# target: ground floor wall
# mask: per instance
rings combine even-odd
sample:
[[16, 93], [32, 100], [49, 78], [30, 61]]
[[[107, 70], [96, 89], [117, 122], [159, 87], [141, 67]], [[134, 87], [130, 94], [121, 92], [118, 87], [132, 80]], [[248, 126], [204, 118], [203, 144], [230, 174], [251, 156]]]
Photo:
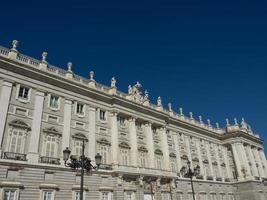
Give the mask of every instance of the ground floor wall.
[[[91, 199], [94, 200], [100, 199], [101, 200], [134, 200], [151, 200], [152, 198], [155, 200], [192, 200], [192, 190], [190, 181], [178, 179], [174, 182], [168, 182], [169, 178], [161, 177], [160, 174], [149, 175], [127, 174], [111, 171], [106, 171], [100, 170], [99, 172], [91, 174], [86, 174], [84, 178], [84, 193], [85, 200]], [[43, 166], [28, 166], [17, 164], [0, 163], [0, 184], [1, 200], [6, 195], [14, 195], [16, 200], [43, 200], [46, 196], [46, 200], [76, 200], [79, 194], [80, 178], [80, 174], [75, 171], [70, 170], [63, 167]], [[195, 195], [197, 200], [246, 200], [260, 200], [267, 199], [267, 187], [261, 182], [247, 182], [236, 184], [231, 183], [209, 182], [194, 180]]]

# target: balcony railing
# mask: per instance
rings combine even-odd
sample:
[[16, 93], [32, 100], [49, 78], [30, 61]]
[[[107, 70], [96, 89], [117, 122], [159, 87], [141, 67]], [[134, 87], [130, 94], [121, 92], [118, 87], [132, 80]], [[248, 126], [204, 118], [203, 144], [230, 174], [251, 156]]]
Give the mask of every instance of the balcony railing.
[[112, 170], [112, 165], [106, 164], [101, 164], [99, 167], [99, 169], [106, 170]]
[[24, 161], [28, 160], [26, 158], [26, 154], [17, 153], [11, 152], [3, 152], [2, 157], [4, 159], [8, 159], [15, 160]]
[[216, 181], [222, 181], [222, 178], [220, 177], [216, 177]]
[[207, 176], [207, 180], [213, 180], [213, 177], [211, 176]]
[[225, 182], [230, 182], [231, 181], [230, 178], [225, 178]]
[[60, 165], [60, 159], [59, 158], [49, 157], [42, 156], [41, 158], [40, 156], [40, 163], [52, 164], [56, 165]]

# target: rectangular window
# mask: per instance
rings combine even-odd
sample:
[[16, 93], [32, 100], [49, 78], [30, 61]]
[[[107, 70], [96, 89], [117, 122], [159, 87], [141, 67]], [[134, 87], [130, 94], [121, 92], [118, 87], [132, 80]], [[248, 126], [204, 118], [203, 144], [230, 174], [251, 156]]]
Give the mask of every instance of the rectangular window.
[[125, 127], [125, 118], [120, 116], [119, 115], [118, 120], [120, 127]]
[[112, 200], [112, 192], [102, 191], [100, 194], [100, 200]]
[[129, 161], [129, 153], [128, 149], [121, 149], [120, 153], [121, 151], [121, 165], [129, 165], [130, 164]]
[[53, 108], [59, 108], [59, 97], [54, 95], [51, 95], [50, 98], [50, 107]]
[[9, 189], [11, 190], [4, 190], [4, 200], [15, 200], [16, 198], [16, 190]]
[[84, 115], [84, 106], [85, 108], [84, 104], [80, 103], [77, 103], [76, 110], [76, 114], [80, 115]]
[[105, 121], [106, 121], [106, 111], [100, 110], [99, 115], [100, 113], [100, 120]]
[[20, 86], [19, 90], [18, 97], [22, 99], [26, 99], [26, 101], [29, 97], [29, 88], [23, 87], [25, 86]]
[[9, 152], [18, 153], [24, 153], [24, 131], [19, 129], [13, 129], [12, 132], [10, 140], [9, 148]]
[[171, 200], [171, 196], [169, 192], [162, 192], [162, 196], [161, 194], [162, 198], [162, 199], [167, 200]]
[[[80, 191], [74, 191], [73, 196], [74, 194], [73, 199], [74, 200], [80, 200]], [[86, 198], [85, 199], [86, 195], [85, 190], [83, 193], [83, 199], [85, 200]]]
[[50, 157], [55, 158], [57, 156], [56, 149], [56, 138], [54, 136], [50, 135], [48, 137], [47, 135], [46, 142], [46, 148], [45, 155], [46, 157]]
[[76, 140], [74, 141], [75, 147], [75, 154], [77, 157], [78, 158], [82, 155], [82, 151], [83, 141], [81, 140]]
[[102, 157], [102, 162], [103, 164], [107, 164], [110, 162], [108, 161], [109, 155], [109, 146], [107, 145], [99, 145], [99, 152]]
[[48, 191], [43, 191], [43, 193], [42, 200], [54, 200], [54, 191], [52, 190], [46, 190]]
[[127, 200], [135, 200], [135, 192], [131, 191], [126, 191], [124, 194], [124, 199]]

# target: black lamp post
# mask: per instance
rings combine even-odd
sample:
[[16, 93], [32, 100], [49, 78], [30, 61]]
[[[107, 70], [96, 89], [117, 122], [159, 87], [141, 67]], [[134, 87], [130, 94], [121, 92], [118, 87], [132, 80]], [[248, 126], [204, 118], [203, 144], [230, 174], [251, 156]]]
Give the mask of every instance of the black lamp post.
[[192, 181], [193, 176], [198, 176], [200, 173], [200, 167], [198, 164], [192, 171], [191, 166], [191, 165], [190, 161], [188, 161], [186, 166], [183, 166], [180, 171], [180, 172], [183, 177], [190, 178], [192, 190], [193, 200], [195, 200], [195, 194], [193, 184], [193, 179]]
[[[71, 152], [68, 147], [64, 150], [63, 151], [63, 158], [66, 167], [69, 167], [73, 169], [80, 170], [81, 172], [80, 192], [80, 200], [83, 200], [83, 194], [84, 186], [83, 188], [84, 182], [84, 173], [85, 169], [88, 173], [89, 172], [93, 170], [97, 170], [99, 167], [101, 163], [102, 156], [98, 153], [97, 154], [95, 157], [96, 166], [92, 166], [90, 158], [86, 157], [85, 157], [84, 153], [85, 145], [83, 140], [82, 150], [82, 154], [79, 158], [75, 157], [77, 156], [71, 155], [70, 156]], [[69, 163], [68, 161], [69, 159]]]

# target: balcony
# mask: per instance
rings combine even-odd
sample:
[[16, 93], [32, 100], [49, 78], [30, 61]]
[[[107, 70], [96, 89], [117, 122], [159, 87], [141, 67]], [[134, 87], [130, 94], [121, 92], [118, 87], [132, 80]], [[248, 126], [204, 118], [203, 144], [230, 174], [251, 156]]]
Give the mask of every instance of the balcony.
[[230, 178], [225, 178], [225, 182], [230, 182], [231, 181]]
[[196, 179], [203, 179], [203, 176], [202, 175], [198, 175], [197, 177], [196, 175]]
[[222, 178], [220, 177], [216, 177], [216, 181], [222, 181]]
[[213, 180], [213, 177], [211, 176], [207, 176], [207, 180]]
[[43, 156], [41, 157], [40, 158], [40, 163], [52, 164], [56, 165], [60, 165], [60, 159], [59, 158], [47, 157]]
[[112, 165], [106, 164], [101, 164], [99, 167], [99, 169], [106, 170], [112, 170]]
[[21, 161], [27, 161], [26, 156], [26, 154], [17, 153], [11, 152], [3, 152], [2, 157], [4, 159], [16, 160]]

